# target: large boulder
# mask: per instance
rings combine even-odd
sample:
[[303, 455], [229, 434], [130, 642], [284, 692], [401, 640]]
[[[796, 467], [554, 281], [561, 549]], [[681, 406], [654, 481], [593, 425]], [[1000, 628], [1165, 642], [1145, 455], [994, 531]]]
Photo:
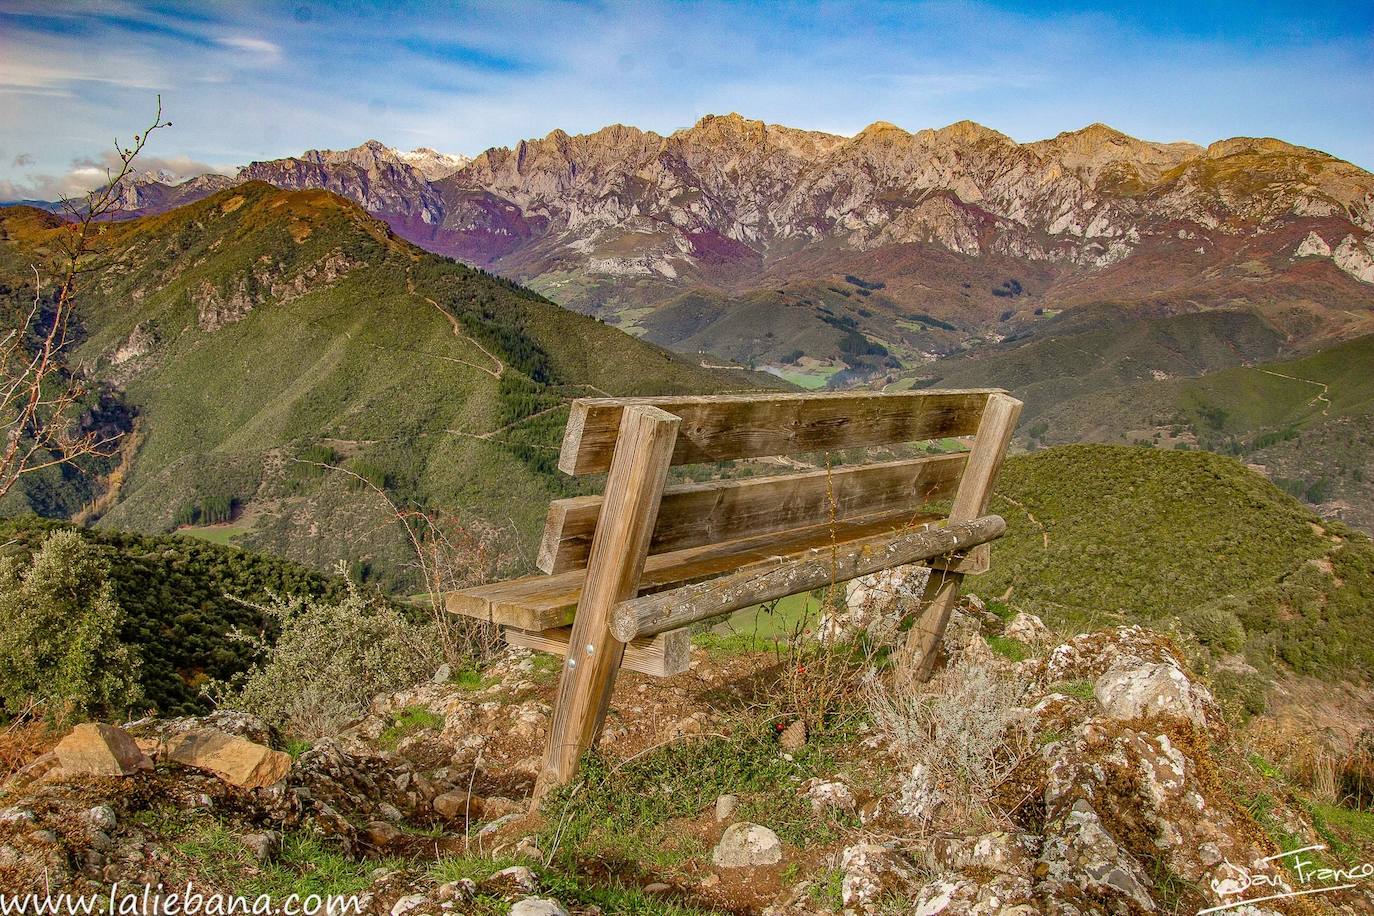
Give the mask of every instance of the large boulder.
[[64, 775], [129, 776], [139, 771], [152, 769], [152, 763], [129, 734], [121, 728], [103, 723], [85, 723], [77, 726], [59, 742], [54, 751]]
[[1171, 662], [1157, 662], [1138, 665], [1122, 665], [1109, 669], [1094, 682], [1094, 695], [1108, 716], [1115, 719], [1126, 720], [1162, 715], [1185, 719], [1199, 728], [1206, 728], [1210, 712], [1216, 705], [1209, 691], [1192, 681], [1178, 665]]
[[718, 867], [727, 868], [755, 867], [778, 864], [782, 859], [782, 845], [776, 833], [769, 828], [741, 821], [728, 827], [713, 852], [713, 861]]
[[187, 766], [212, 772], [227, 783], [244, 788], [259, 788], [274, 785], [282, 780], [291, 768], [292, 761], [290, 756], [257, 743], [212, 729], [194, 729], [177, 734], [169, 739], [166, 748], [167, 760]]

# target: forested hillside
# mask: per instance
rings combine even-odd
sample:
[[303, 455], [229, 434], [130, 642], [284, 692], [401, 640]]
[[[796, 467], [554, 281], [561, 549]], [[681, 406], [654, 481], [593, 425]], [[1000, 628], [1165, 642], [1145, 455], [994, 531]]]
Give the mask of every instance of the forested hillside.
[[[446, 511], [498, 531], [518, 564], [549, 499], [571, 486], [552, 466], [569, 398], [588, 395], [716, 391], [759, 384], [745, 373], [710, 372], [511, 284], [410, 246], [355, 205], [324, 191], [290, 192], [251, 182], [164, 214], [108, 226], [78, 298], [83, 337], [70, 358], [92, 380], [105, 411], [132, 431], [124, 440], [126, 452], [96, 466], [106, 482], [96, 486], [56, 471], [28, 482], [25, 502], [10, 507], [66, 515], [85, 510], [105, 528], [158, 532], [186, 523], [227, 522], [213, 534], [324, 568], [343, 558], [364, 574], [405, 581], [407, 551], [382, 490], [396, 507]], [[0, 211], [0, 259], [12, 303], [34, 296], [27, 264], [53, 256], [62, 231], [57, 219], [26, 207]]]

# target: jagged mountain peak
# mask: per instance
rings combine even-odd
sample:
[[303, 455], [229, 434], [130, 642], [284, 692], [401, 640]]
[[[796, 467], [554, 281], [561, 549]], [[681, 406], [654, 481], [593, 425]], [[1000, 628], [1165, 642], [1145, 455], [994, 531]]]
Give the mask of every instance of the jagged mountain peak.
[[861, 138], [897, 135], [904, 137], [910, 137], [910, 132], [888, 121], [878, 120], [868, 125], [855, 135], [856, 140]]
[[1273, 155], [1271, 154], [1312, 156], [1327, 159], [1335, 158], [1323, 152], [1270, 137], [1235, 137], [1211, 143], [1206, 149], [1206, 156], [1211, 159], [1218, 159], [1240, 154]]
[[999, 145], [1012, 146], [1018, 145], [1009, 136], [971, 120], [964, 119], [939, 128], [922, 130], [913, 136], [921, 137], [926, 136], [942, 142], [954, 144], [974, 144], [991, 143]]

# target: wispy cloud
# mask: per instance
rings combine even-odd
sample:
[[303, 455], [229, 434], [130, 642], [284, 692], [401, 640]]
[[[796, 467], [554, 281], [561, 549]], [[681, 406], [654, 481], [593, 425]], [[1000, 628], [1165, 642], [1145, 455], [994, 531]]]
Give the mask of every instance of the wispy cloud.
[[234, 36], [232, 37], [219, 37], [214, 39], [215, 43], [223, 47], [232, 49], [275, 58], [280, 55], [281, 49], [279, 45], [261, 38]]

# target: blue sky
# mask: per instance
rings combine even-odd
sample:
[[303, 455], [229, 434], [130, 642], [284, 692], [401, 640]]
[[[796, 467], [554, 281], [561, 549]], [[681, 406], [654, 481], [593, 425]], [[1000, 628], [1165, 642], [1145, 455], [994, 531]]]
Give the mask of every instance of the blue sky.
[[469, 154], [561, 128], [576, 133], [618, 122], [669, 133], [705, 114], [735, 111], [772, 122], [849, 134], [881, 119], [914, 130], [971, 118], [1024, 142], [1101, 121], [1145, 139], [1209, 141], [1236, 135], [1275, 135], [1374, 168], [1374, 3], [1225, 2], [1085, 4], [989, 2], [759, 4], [603, 3], [256, 3], [0, 0], [0, 197], [48, 196], [90, 180], [116, 135], [125, 136], [148, 120], [158, 92], [174, 128], [156, 136], [148, 163], [187, 172], [378, 139], [404, 149], [422, 146]]

